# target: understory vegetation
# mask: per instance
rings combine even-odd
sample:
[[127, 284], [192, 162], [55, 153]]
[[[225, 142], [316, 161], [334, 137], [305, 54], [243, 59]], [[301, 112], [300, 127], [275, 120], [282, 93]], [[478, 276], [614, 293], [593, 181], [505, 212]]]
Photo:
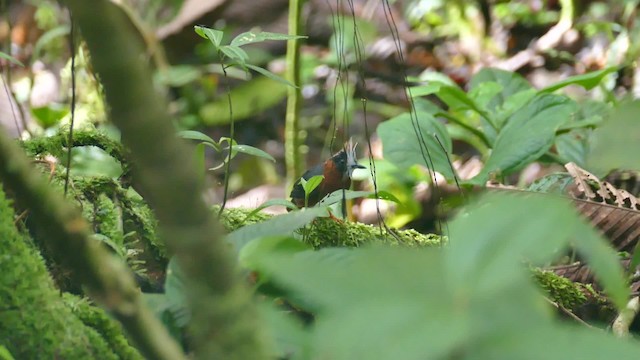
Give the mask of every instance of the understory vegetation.
[[[0, 103], [0, 359], [575, 359], [639, 359], [640, 171], [640, 112], [638, 63], [638, 1], [328, 1], [226, 1], [195, 5], [180, 1], [35, 1], [3, 2], [0, 32], [3, 94]], [[361, 167], [348, 174], [350, 187], [329, 193], [312, 207], [309, 201], [329, 180], [325, 161], [344, 148], [354, 143]], [[303, 199], [289, 199], [294, 183], [302, 188]]]

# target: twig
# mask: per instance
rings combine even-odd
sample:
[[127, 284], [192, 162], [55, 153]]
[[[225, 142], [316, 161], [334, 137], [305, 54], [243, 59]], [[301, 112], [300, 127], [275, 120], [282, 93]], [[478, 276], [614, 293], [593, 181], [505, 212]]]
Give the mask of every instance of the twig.
[[73, 16], [69, 10], [70, 25], [69, 42], [69, 46], [71, 57], [71, 88], [72, 96], [71, 100], [70, 125], [67, 144], [67, 156], [66, 169], [64, 183], [64, 195], [67, 196], [68, 189], [71, 166], [71, 162], [73, 146], [73, 133], [75, 116], [76, 96], [76, 85], [75, 62], [76, 58], [75, 53], [74, 30], [74, 25]]
[[544, 299], [553, 306], [555, 307], [579, 323], [589, 328], [595, 328], [580, 318], [571, 311], [560, 304], [549, 299], [545, 297]]
[[[233, 142], [235, 139], [235, 124], [233, 116], [233, 112], [230, 82], [226, 72], [227, 66], [222, 64], [223, 75], [226, 87], [227, 97], [229, 109], [230, 129], [230, 136], [228, 154], [225, 166], [224, 186], [223, 191], [223, 200], [217, 217], [220, 217], [224, 210], [228, 199], [228, 189], [231, 172], [230, 166], [233, 155]], [[221, 51], [217, 53], [222, 57], [223, 55]]]

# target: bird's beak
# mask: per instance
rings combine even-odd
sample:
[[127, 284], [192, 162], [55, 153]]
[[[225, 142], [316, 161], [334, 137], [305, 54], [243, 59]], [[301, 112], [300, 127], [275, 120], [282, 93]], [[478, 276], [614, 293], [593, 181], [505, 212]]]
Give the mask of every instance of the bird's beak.
[[352, 167], [355, 169], [366, 169], [366, 167], [362, 165], [358, 164], [357, 164]]

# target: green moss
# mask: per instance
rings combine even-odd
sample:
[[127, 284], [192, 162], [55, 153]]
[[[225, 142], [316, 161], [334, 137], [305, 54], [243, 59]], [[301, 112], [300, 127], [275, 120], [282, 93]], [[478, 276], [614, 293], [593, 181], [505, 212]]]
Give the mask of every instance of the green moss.
[[[436, 246], [446, 241], [446, 237], [442, 238], [438, 235], [430, 234], [425, 235], [413, 230], [395, 230], [393, 235], [383, 228], [381, 234], [380, 227], [352, 222], [340, 222], [327, 218], [318, 218], [305, 229], [299, 230], [305, 241], [316, 248], [335, 246], [357, 247], [366, 244], [379, 243], [408, 246]], [[225, 209], [220, 220], [227, 231], [231, 232], [240, 227], [263, 221], [272, 217], [260, 212], [247, 219], [247, 215], [254, 209], [232, 208], [234, 209]], [[214, 206], [213, 210], [216, 215], [219, 207]]]
[[108, 344], [114, 353], [121, 359], [143, 359], [139, 352], [129, 344], [123, 333], [123, 329], [119, 323], [108, 316], [101, 308], [94, 306], [87, 300], [71, 294], [66, 293], [62, 296], [65, 302], [74, 315], [76, 315], [85, 325], [90, 327], [97, 331]]
[[[128, 176], [128, 165], [126, 160], [124, 147], [117, 141], [112, 139], [102, 132], [95, 130], [76, 130], [73, 134], [73, 147], [90, 146], [95, 146], [103, 150], [109, 155], [120, 162], [123, 172], [122, 178]], [[21, 144], [30, 157], [34, 157], [41, 155], [49, 154], [59, 158], [66, 156], [68, 140], [68, 132], [65, 131], [49, 137], [35, 137], [25, 141]]]
[[588, 299], [594, 297], [598, 297], [597, 293], [590, 287], [579, 283], [575, 283], [568, 279], [560, 276], [551, 271], [549, 271], [538, 269], [532, 269], [534, 276], [538, 283], [549, 296], [551, 300], [570, 310], [574, 310], [587, 302]]
[[94, 228], [96, 233], [102, 234], [109, 238], [114, 244], [121, 248], [125, 246], [124, 239], [121, 211], [107, 195], [103, 193], [100, 193], [94, 203], [95, 212], [94, 221]]
[[17, 359], [87, 359], [91, 358], [110, 359], [118, 358], [111, 350], [108, 345], [96, 331], [86, 326], [73, 314], [62, 300], [59, 292], [55, 287], [39, 254], [17, 230], [13, 223], [14, 211], [0, 189], [0, 303], [3, 309], [0, 324], [0, 344], [4, 345]]
[[[265, 221], [273, 216], [271, 215], [260, 212], [256, 213], [249, 218], [246, 217], [255, 209], [235, 208], [226, 208], [222, 214], [220, 220], [224, 228], [229, 232], [231, 232], [241, 227], [252, 224]], [[217, 215], [219, 211], [220, 207], [217, 205], [212, 207], [212, 213]]]
[[377, 243], [395, 245], [400, 245], [413, 247], [418, 246], [439, 246], [442, 241], [440, 235], [430, 234], [422, 234], [414, 230], [394, 230], [394, 234], [391, 234], [385, 229], [380, 230], [381, 227], [359, 223], [345, 222], [339, 222], [329, 218], [318, 218], [305, 230], [299, 230], [306, 242], [316, 248], [341, 246], [348, 247], [358, 247], [367, 244], [373, 244]]

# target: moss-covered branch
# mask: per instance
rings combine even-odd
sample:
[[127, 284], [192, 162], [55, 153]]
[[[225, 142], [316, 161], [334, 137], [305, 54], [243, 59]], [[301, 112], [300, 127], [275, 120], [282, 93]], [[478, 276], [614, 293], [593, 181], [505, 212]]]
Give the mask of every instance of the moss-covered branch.
[[132, 34], [123, 15], [110, 0], [85, 1], [79, 0], [64, 0], [71, 10], [81, 29], [90, 51], [94, 69], [99, 73], [110, 109], [110, 119], [121, 130], [123, 142], [130, 151], [135, 183], [158, 217], [160, 229], [169, 251], [175, 254], [185, 274], [188, 299], [193, 315], [190, 337], [199, 358], [240, 359], [261, 359], [265, 357], [263, 349], [265, 341], [250, 291], [241, 279], [228, 248], [221, 240], [221, 230], [201, 197], [202, 187], [186, 144], [178, 139], [164, 99], [154, 91], [151, 72], [140, 43]]
[[[89, 130], [75, 130], [73, 136], [73, 147], [92, 146], [100, 148], [113, 158], [120, 162], [123, 172], [122, 177], [127, 177], [129, 170], [125, 155], [125, 151], [122, 145], [117, 141], [112, 139], [102, 132]], [[59, 158], [66, 155], [68, 144], [68, 132], [61, 132], [50, 137], [36, 137], [24, 141], [22, 145], [29, 156], [34, 157], [38, 155], [49, 154]]]
[[[0, 251], [2, 259], [0, 261], [0, 317], [0, 344], [6, 346], [16, 359], [54, 358], [67, 359], [97, 358], [106, 359], [138, 359], [142, 357], [126, 342], [121, 333], [110, 333], [108, 338], [97, 332], [92, 326], [83, 322], [60, 296], [60, 292], [55, 287], [39, 254], [30, 244], [29, 240], [19, 233], [14, 226], [14, 212], [0, 188]], [[110, 324], [111, 320], [102, 314], [102, 324]], [[92, 306], [85, 303], [85, 310], [93, 312]]]
[[[392, 245], [400, 245], [412, 247], [429, 246], [440, 246], [447, 241], [446, 237], [433, 234], [422, 234], [414, 230], [395, 230], [392, 235], [384, 229], [381, 235], [379, 227], [360, 223], [348, 222], [340, 222], [327, 218], [318, 218], [308, 227], [298, 231], [303, 237], [304, 241], [315, 248], [319, 248], [337, 246], [356, 247], [368, 244], [378, 243]], [[249, 225], [267, 220], [273, 216], [263, 213], [253, 214], [250, 218], [246, 218], [255, 209], [233, 208], [224, 211], [221, 218], [223, 226], [229, 231], [233, 231], [243, 226]], [[217, 206], [213, 211], [217, 213]]]
[[77, 210], [63, 200], [61, 194], [52, 190], [48, 182], [30, 166], [29, 161], [18, 146], [3, 133], [0, 133], [0, 176], [5, 186], [13, 190], [14, 196], [23, 207], [29, 209], [31, 214], [31, 225], [40, 238], [46, 239], [54, 257], [71, 269], [73, 277], [86, 286], [93, 298], [106, 307], [121, 321], [143, 354], [149, 358], [160, 359], [179, 359], [183, 357], [180, 350], [161, 324], [145, 306], [131, 274], [124, 264], [116, 259], [98, 242], [90, 239], [90, 233], [88, 225]]

